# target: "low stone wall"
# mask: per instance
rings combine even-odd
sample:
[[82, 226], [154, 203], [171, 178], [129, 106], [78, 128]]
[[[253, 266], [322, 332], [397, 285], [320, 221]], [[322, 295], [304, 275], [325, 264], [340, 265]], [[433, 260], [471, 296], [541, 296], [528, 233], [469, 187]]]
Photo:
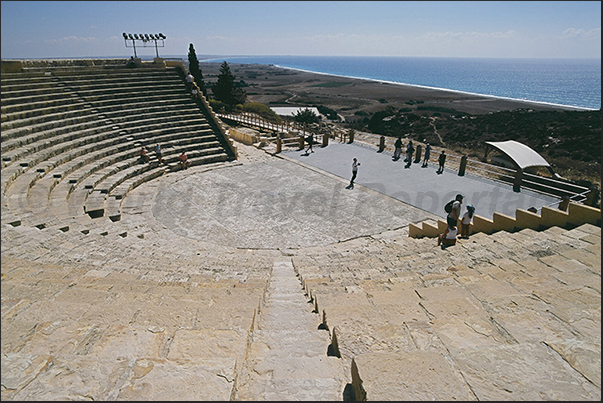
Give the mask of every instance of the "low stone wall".
[[[17, 73], [29, 70], [60, 68], [74, 68], [97, 67], [125, 67], [130, 60], [127, 58], [115, 58], [111, 59], [35, 59], [1, 60], [2, 69], [2, 73]], [[134, 59], [138, 61], [137, 67], [174, 67], [178, 65], [183, 66], [182, 61], [172, 60], [164, 62], [163, 58], [154, 58], [153, 62], [149, 61], [141, 62], [140, 59]]]
[[247, 145], [251, 145], [255, 143], [259, 142], [259, 134], [255, 131], [251, 129], [243, 128], [229, 128], [230, 137], [237, 141]]
[[34, 68], [57, 67], [88, 67], [112, 65], [123, 65], [128, 62], [128, 58], [122, 58], [118, 59], [38, 59], [21, 60], [24, 68]]
[[[601, 226], [601, 210], [587, 205], [576, 203], [569, 203], [567, 212], [562, 210], [544, 206], [541, 210], [541, 214], [534, 213], [523, 209], [517, 209], [515, 218], [499, 213], [494, 213], [492, 220], [482, 217], [478, 215], [474, 215], [473, 222], [470, 226], [469, 234], [481, 232], [491, 234], [498, 231], [514, 231], [529, 228], [535, 230], [541, 230], [556, 226], [563, 227], [567, 225], [578, 226], [586, 223]], [[438, 220], [437, 227], [424, 221], [420, 224], [409, 224], [409, 237], [436, 237], [446, 229], [447, 223], [443, 220]]]

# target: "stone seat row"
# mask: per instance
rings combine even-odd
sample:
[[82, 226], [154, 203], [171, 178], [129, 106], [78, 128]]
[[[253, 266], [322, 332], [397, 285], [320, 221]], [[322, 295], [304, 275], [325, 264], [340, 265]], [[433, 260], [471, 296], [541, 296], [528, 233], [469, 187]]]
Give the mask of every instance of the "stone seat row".
[[[40, 228], [21, 226], [6, 226], [3, 230], [3, 250], [11, 250], [9, 255], [18, 256], [35, 261], [45, 261], [60, 264], [71, 262], [75, 267], [105, 270], [109, 272], [140, 271], [140, 277], [159, 280], [166, 277], [168, 273], [188, 279], [192, 282], [205, 280], [237, 279], [236, 283], [255, 281], [265, 281], [270, 275], [270, 263], [268, 258], [250, 254], [215, 244], [210, 245], [188, 238], [182, 238], [176, 248], [174, 242], [179, 236], [173, 233], [169, 239], [157, 235], [166, 228], [141, 216], [137, 225], [123, 225], [119, 222], [113, 222], [107, 217], [92, 219], [86, 215], [64, 222], [65, 230], [60, 226], [51, 226]], [[109, 253], [113, 256], [130, 256], [131, 259], [122, 260], [108, 259]]]
[[124, 91], [138, 90], [146, 88], [150, 86], [159, 87], [180, 87], [182, 84], [181, 80], [176, 76], [156, 75], [158, 76], [142, 76], [138, 78], [134, 78], [130, 76], [125, 76], [122, 78], [115, 77], [101, 78], [93, 77], [87, 78], [73, 77], [69, 79], [65, 78], [59, 78], [59, 83], [69, 88], [77, 90], [78, 93], [89, 93], [97, 91], [106, 91], [110, 93], [115, 92], [115, 90]]
[[106, 82], [114, 80], [116, 83], [127, 82], [133, 82], [133, 83], [151, 80], [173, 81], [175, 76], [166, 76], [163, 71], [150, 70], [146, 71], [113, 71], [109, 72], [89, 71], [60, 71], [52, 69], [53, 71], [40, 72], [34, 73], [3, 73], [1, 81], [3, 88], [5, 87], [9, 91], [19, 91], [37, 88], [51, 82], [55, 83], [59, 82], [76, 84], [79, 83], [84, 84], [98, 81], [100, 83]]
[[[125, 128], [138, 125], [143, 121], [151, 122], [155, 121], [184, 122], [196, 119], [199, 121], [203, 119], [195, 109], [191, 106], [180, 108], [178, 104], [167, 107], [163, 104], [159, 105], [153, 102], [146, 102], [137, 107], [130, 110], [121, 108], [101, 113], [96, 109], [85, 107], [67, 114], [61, 113], [55, 116], [33, 118], [18, 128], [3, 131], [3, 137], [2, 150], [3, 154], [12, 149], [60, 135], [67, 132], [75, 132], [82, 130], [103, 120], [109, 123], [123, 124]], [[8, 156], [4, 155], [5, 160], [8, 160]], [[47, 144], [46, 140], [42, 144]]]
[[[166, 172], [180, 169], [180, 165], [177, 153], [174, 153], [165, 157], [166, 167], [160, 164], [146, 165], [132, 165], [123, 164], [116, 172], [112, 170], [113, 175], [105, 179], [96, 185], [90, 192], [86, 199], [84, 211], [92, 217], [102, 216], [106, 210], [112, 220], [117, 221], [120, 216], [119, 202], [131, 189], [135, 185], [152, 179]], [[227, 161], [228, 157], [226, 153], [222, 151], [216, 142], [213, 148], [209, 143], [205, 148], [196, 147], [187, 152], [189, 160], [189, 166]], [[125, 182], [135, 177], [135, 181]]]
[[9, 138], [4, 147], [4, 153], [9, 150], [52, 138], [58, 138], [58, 135], [66, 133], [71, 134], [72, 138], [74, 132], [86, 129], [98, 123], [98, 117], [94, 115], [90, 109], [82, 109], [74, 111], [43, 117], [34, 118], [18, 127], [6, 130], [6, 134]]
[[[458, 244], [443, 251], [436, 247], [436, 242], [431, 238], [412, 238], [415, 242], [406, 242], [402, 239], [382, 244], [378, 255], [369, 254], [371, 240], [357, 240], [355, 244], [348, 246], [350, 252], [342, 253], [313, 251], [308, 257], [295, 257], [296, 267], [300, 267], [300, 274], [307, 279], [328, 279], [344, 286], [353, 286], [357, 281], [365, 279], [384, 279], [405, 275], [405, 273], [428, 273], [436, 268], [457, 263], [471, 265], [474, 258], [483, 259], [484, 254], [493, 259], [500, 259], [511, 254], [518, 259], [529, 259], [535, 255], [546, 255], [571, 251], [575, 254], [578, 249], [588, 247], [584, 242], [575, 242], [566, 238], [564, 243], [558, 243], [559, 233], [571, 232], [559, 227], [552, 227], [544, 231], [526, 229], [513, 233], [502, 231], [491, 234], [479, 233], [471, 235], [468, 240], [459, 240]], [[593, 256], [592, 251], [587, 251], [587, 256]], [[400, 237], [404, 237], [404, 231], [400, 231]]]
[[17, 152], [28, 153], [28, 158], [23, 157], [18, 160], [19, 164], [15, 163], [3, 169], [2, 181], [4, 191], [20, 174], [26, 172], [28, 167], [31, 173], [35, 167], [35, 172], [46, 173], [59, 165], [64, 164], [76, 157], [89, 152], [115, 147], [127, 148], [133, 146], [127, 141], [147, 139], [148, 145], [153, 141], [160, 141], [180, 136], [193, 138], [197, 135], [209, 135], [212, 131], [207, 125], [197, 126], [199, 125], [175, 127], [167, 123], [164, 127], [156, 128], [156, 126], [143, 127], [140, 133], [129, 133], [113, 125], [102, 126], [89, 129], [91, 133], [96, 135], [77, 138], [64, 142], [59, 143], [46, 149], [31, 153], [23, 152], [23, 148], [15, 150], [15, 154], [20, 157]]
[[[588, 321], [600, 322], [600, 314], [593, 310], [600, 300], [600, 227], [584, 224], [571, 231], [554, 226], [542, 232], [526, 229], [516, 233], [502, 231], [489, 235], [482, 233], [478, 234], [483, 256], [490, 261], [469, 266], [454, 258], [464, 256], [468, 251], [455, 247], [423, 257], [413, 266], [424, 265], [430, 260], [437, 260], [436, 270], [422, 274], [409, 270], [385, 277], [373, 277], [365, 267], [350, 268], [346, 259], [341, 262], [331, 256], [314, 256], [314, 263], [307, 272], [303, 259], [296, 264], [307, 294], [331, 335], [331, 353], [352, 362], [353, 389], [356, 397], [377, 400], [476, 399], [457, 379], [465, 378], [480, 400], [495, 398], [490, 393], [504, 393], [496, 387], [489, 389], [480, 385], [497, 382], [486, 375], [476, 375], [470, 368], [477, 362], [467, 361], [466, 352], [471, 351], [474, 360], [509, 348], [530, 351], [527, 355], [540, 355], [536, 346], [578, 336], [583, 343], [591, 339], [594, 330], [574, 319], [576, 298], [584, 298], [584, 305], [581, 317]], [[512, 355], [499, 360], [498, 365], [505, 368], [506, 388], [512, 387], [515, 397], [538, 398], [530, 388], [519, 386], [522, 374], [513, 368], [533, 368], [545, 378], [560, 373], [574, 385], [571, 389], [552, 384], [558, 394], [589, 396], [588, 391], [578, 385], [585, 383], [572, 371], [559, 367], [556, 360], [528, 359], [524, 356]], [[586, 365], [596, 351], [585, 352], [579, 347], [566, 353], [582, 370], [583, 376], [594, 381], [598, 375]], [[439, 380], [446, 379], [446, 389], [428, 387], [438, 383], [429, 373], [417, 373], [413, 363], [428, 362]], [[497, 244], [497, 239], [503, 241], [509, 252], [521, 247], [524, 253], [511, 259], [499, 255], [495, 248], [491, 254], [489, 247]], [[539, 257], [530, 254], [543, 239], [559, 244], [550, 255]], [[339, 272], [349, 274], [341, 279], [333, 278], [330, 271], [323, 271], [322, 259], [340, 264]], [[447, 262], [440, 262], [438, 255], [451, 255]], [[586, 288], [597, 284], [599, 289], [589, 293]], [[412, 391], [401, 386], [411, 383], [415, 385]], [[541, 302], [528, 303], [535, 295]], [[354, 276], [349, 271], [359, 271], [361, 276]], [[413, 243], [426, 239], [413, 239]]]
[[26, 94], [22, 96], [8, 96], [3, 90], [3, 96], [1, 101], [2, 107], [12, 106], [31, 103], [37, 103], [71, 98], [78, 95], [73, 92], [68, 91], [64, 88], [60, 87], [62, 88], [50, 89], [45, 93], [29, 95], [30, 94]]
[[[153, 362], [154, 371], [168, 377], [173, 369], [185, 371], [193, 369], [197, 377], [203, 367], [208, 373], [202, 376], [208, 383], [194, 390], [204, 390], [206, 398], [225, 400], [232, 394], [233, 384], [245, 356], [249, 339], [266, 281], [251, 281], [243, 283], [236, 281], [193, 278], [184, 282], [176, 278], [148, 278], [137, 272], [122, 273], [72, 269], [54, 265], [17, 265], [32, 268], [28, 270], [18, 269], [7, 273], [4, 285], [10, 298], [19, 298], [18, 291], [36, 301], [26, 306], [7, 305], [7, 318], [3, 342], [4, 364], [12, 368], [19, 357], [34, 356], [50, 360], [49, 353], [53, 356], [55, 368], [65, 369], [68, 361], [72, 372], [84, 378], [92, 376], [106, 382], [104, 375], [95, 373], [99, 367], [86, 365], [92, 360], [103, 365], [112, 374], [119, 374], [128, 369], [121, 365], [122, 359], [139, 362], [138, 366]], [[46, 377], [55, 375], [51, 364], [48, 371], [41, 371], [21, 384], [11, 382], [14, 398], [40, 398], [39, 383], [46, 383]], [[80, 321], [65, 321], [67, 311], [80, 314]], [[99, 399], [107, 398], [105, 394], [86, 390], [86, 395]], [[37, 329], [26, 337], [22, 330], [30, 325]], [[48, 386], [43, 393], [59, 393], [55, 386]], [[177, 392], [177, 396], [194, 398], [194, 394]], [[123, 358], [108, 360], [102, 357], [117, 355]], [[236, 308], [232, 301], [240, 302]]]
[[[77, 98], [69, 99], [69, 97], [56, 99], [53, 106], [50, 102], [40, 102], [24, 103], [30, 107], [37, 106], [34, 110], [22, 110], [7, 114], [2, 126], [3, 131], [44, 122], [50, 119], [64, 119], [70, 114], [76, 114], [78, 109], [83, 110], [86, 103]], [[15, 137], [19, 134], [14, 134], [9, 132], [2, 136]], [[184, 99], [175, 99], [176, 103], [184, 104]], [[131, 100], [141, 102], [140, 97], [136, 96]], [[17, 108], [24, 104], [18, 104]]]
[[86, 102], [76, 102], [67, 104], [60, 102], [54, 106], [40, 105], [39, 108], [2, 115], [3, 117], [6, 116], [6, 120], [2, 122], [2, 131], [13, 129], [33, 124], [42, 123], [50, 119], [62, 118], [70, 116], [76, 116], [77, 114], [92, 108]]
[[7, 167], [12, 167], [16, 175], [21, 171], [15, 166], [26, 167], [32, 167], [52, 157], [70, 150], [89, 145], [97, 145], [100, 149], [107, 144], [111, 145], [116, 143], [121, 139], [114, 134], [119, 133], [135, 139], [147, 137], [153, 138], [158, 135], [178, 132], [193, 133], [198, 130], [202, 132], [210, 129], [205, 120], [197, 115], [191, 114], [187, 119], [179, 120], [178, 115], [144, 119], [120, 125], [106, 120], [102, 122], [86, 122], [79, 126], [73, 127], [60, 127], [50, 131], [45, 134], [41, 133], [37, 134], [41, 139], [21, 147], [16, 147], [3, 154], [3, 164]]
[[[203, 116], [193, 104], [180, 81], [180, 88], [174, 85], [179, 79], [175, 76], [162, 72], [152, 74], [171, 89], [165, 91], [159, 86], [149, 95], [135, 90], [133, 95], [127, 91], [131, 87], [121, 87], [123, 98], [116, 101], [114, 94], [104, 94], [103, 101], [77, 102], [86, 109], [72, 113], [58, 112], [53, 109], [46, 109], [52, 115], [39, 118], [27, 118], [21, 122], [16, 119], [6, 124], [2, 134], [9, 144], [3, 143], [2, 164], [3, 216], [16, 223], [19, 215], [38, 228], [55, 223], [61, 204], [69, 213], [86, 211], [86, 199], [96, 186], [104, 182], [98, 193], [109, 195], [110, 191], [119, 187], [119, 193], [112, 198], [118, 201], [132, 186], [161, 174], [163, 170], [144, 169], [136, 165], [140, 146], [145, 145], [150, 148], [156, 143], [162, 143], [167, 170], [178, 168], [177, 153], [187, 149], [191, 165], [229, 159]], [[62, 76], [58, 86], [55, 75], [50, 78], [54, 83], [44, 85], [60, 92], [67, 88], [78, 93], [83, 92], [77, 85], [85, 85], [84, 90], [95, 87], [89, 83], [96, 76], [80, 77], [72, 80]], [[147, 82], [140, 82], [140, 88], [150, 89]], [[101, 83], [112, 91], [113, 86]], [[60, 219], [65, 218], [65, 214], [59, 214]], [[127, 79], [129, 71], [122, 76]]]
[[[37, 172], [46, 172], [60, 164], [68, 161], [71, 156], [77, 156], [83, 152], [114, 145], [126, 139], [127, 131], [122, 131], [120, 127], [109, 122], [105, 125], [91, 122], [86, 124], [89, 128], [79, 131], [70, 131], [69, 127], [56, 129], [64, 134], [52, 137], [51, 140], [40, 140], [22, 147], [13, 149], [3, 155], [3, 162], [5, 166], [3, 173], [3, 189], [15, 180], [17, 176], [29, 169], [31, 172], [35, 166]], [[72, 154], [66, 153], [74, 149]], [[138, 135], [144, 136], [144, 133]]]
[[[141, 165], [139, 156], [140, 140], [121, 140], [103, 150], [90, 145], [91, 153], [78, 151], [78, 157], [74, 158], [71, 164], [66, 162], [42, 175], [38, 172], [31, 171], [18, 179], [13, 185], [8, 195], [10, 206], [16, 216], [32, 214], [36, 221], [30, 224], [38, 227], [42, 224], [46, 226], [56, 221], [56, 212], [62, 210], [71, 216], [97, 210], [90, 207], [86, 210], [87, 196], [96, 190], [105, 195], [132, 176], [139, 175], [147, 181], [163, 173], [163, 169], [147, 173], [149, 164]], [[164, 161], [170, 170], [178, 167], [177, 158], [182, 149], [190, 150], [189, 154], [192, 165], [209, 161], [208, 154], [214, 154], [217, 160], [225, 160], [226, 156], [210, 131], [206, 130], [205, 134], [192, 133], [184, 138], [178, 133], [156, 137], [164, 146]], [[131, 187], [123, 188], [117, 197], [122, 198]], [[51, 209], [48, 203], [52, 200], [56, 206]], [[120, 213], [114, 210], [111, 216], [116, 216]], [[145, 140], [150, 141], [150, 137], [144, 137]], [[61, 208], [60, 200], [64, 201]]]
[[[72, 108], [78, 108], [84, 101], [75, 99], [73, 96], [65, 96], [65, 97], [42, 101], [21, 103], [4, 107], [2, 107], [2, 123], [34, 116], [40, 113], [45, 113], [47, 108], [51, 112], [53, 111], [68, 110]], [[72, 101], [67, 103], [66, 100]]]
[[[30, 109], [32, 105], [43, 102], [48, 102], [68, 96], [80, 96], [89, 95], [91, 90], [100, 93], [104, 92], [108, 94], [118, 92], [127, 92], [134, 89], [140, 96], [140, 89], [146, 90], [151, 94], [156, 87], [173, 88], [181, 88], [182, 85], [177, 76], [171, 77], [164, 75], [157, 75], [158, 79], [152, 79], [153, 76], [145, 76], [140, 78], [140, 81], [135, 81], [126, 77], [122, 79], [109, 79], [93, 84], [89, 82], [90, 78], [82, 80], [64, 81], [60, 81], [56, 78], [46, 78], [47, 81], [37, 87], [26, 89], [15, 89], [16, 86], [5, 83], [9, 80], [3, 80], [2, 114], [7, 114]], [[28, 86], [33, 84], [22, 84]]]

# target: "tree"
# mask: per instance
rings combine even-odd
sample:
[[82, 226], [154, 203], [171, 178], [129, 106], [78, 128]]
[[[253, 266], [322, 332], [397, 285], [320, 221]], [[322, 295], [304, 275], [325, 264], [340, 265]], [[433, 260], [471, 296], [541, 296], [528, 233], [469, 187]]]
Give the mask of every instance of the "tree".
[[199, 66], [199, 62], [192, 42], [189, 46], [188, 60], [189, 62], [189, 70], [194, 79], [195, 82], [206, 98], [207, 95], [202, 72]]
[[242, 88], [235, 86], [235, 77], [231, 72], [228, 64], [225, 60], [220, 67], [220, 74], [218, 75], [216, 83], [212, 87], [212, 91], [216, 99], [223, 102], [233, 109], [236, 104], [244, 104], [247, 96], [246, 92]]
[[315, 112], [307, 108], [303, 109], [298, 110], [294, 116], [295, 121], [301, 123], [310, 124], [314, 123], [318, 123], [320, 120], [319, 116], [317, 116]]

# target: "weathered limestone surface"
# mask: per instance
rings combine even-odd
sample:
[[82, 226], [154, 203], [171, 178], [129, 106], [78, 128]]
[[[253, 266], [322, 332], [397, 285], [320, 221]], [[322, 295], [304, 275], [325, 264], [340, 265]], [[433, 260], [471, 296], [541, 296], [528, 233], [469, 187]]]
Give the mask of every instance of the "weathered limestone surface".
[[236, 400], [267, 400], [271, 401], [296, 400], [342, 400], [346, 375], [340, 358], [326, 355], [331, 341], [327, 331], [319, 329], [319, 317], [312, 312], [312, 306], [303, 292], [301, 283], [294, 271], [291, 261], [278, 261], [273, 267], [264, 305], [260, 311], [257, 328], [253, 331], [249, 354], [239, 383]]
[[[355, 358], [352, 366], [353, 376], [361, 383], [362, 389], [366, 392], [365, 400], [375, 401], [394, 400], [426, 401], [439, 400], [477, 400], [462, 378], [461, 373], [453, 367], [446, 357], [434, 352], [402, 352], [394, 354], [374, 353], [363, 354]], [[355, 389], [356, 396], [359, 397], [360, 393]]]
[[[122, 220], [87, 219], [87, 232], [2, 224], [1, 400], [350, 400], [601, 400], [601, 296], [601, 228], [587, 224], [572, 229], [555, 227], [544, 231], [524, 230], [512, 233], [476, 234], [445, 250], [437, 247], [434, 240], [408, 238], [408, 223], [424, 215], [422, 211], [357, 187], [353, 193], [338, 194], [334, 189], [346, 186], [340, 179], [280, 160], [254, 148], [240, 145], [241, 158], [237, 163], [191, 168], [184, 174], [173, 172], [138, 187], [123, 200]], [[320, 196], [311, 212], [298, 211], [305, 203], [286, 205], [304, 190]], [[277, 171], [292, 181], [278, 181], [270, 174]], [[240, 191], [219, 188], [220, 182]], [[357, 209], [358, 202], [372, 208]]]

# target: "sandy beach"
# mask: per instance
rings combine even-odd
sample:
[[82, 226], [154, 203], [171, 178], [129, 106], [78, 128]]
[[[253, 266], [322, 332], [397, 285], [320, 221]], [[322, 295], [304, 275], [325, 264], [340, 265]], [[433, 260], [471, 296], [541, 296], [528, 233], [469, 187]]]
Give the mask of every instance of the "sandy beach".
[[[476, 115], [505, 110], [525, 109], [542, 110], [577, 110], [576, 108], [557, 106], [533, 102], [505, 99], [401, 84], [335, 76], [282, 68], [271, 65], [245, 64], [228, 64], [237, 81], [242, 80], [249, 85], [246, 89], [249, 102], [258, 102], [271, 106], [303, 106], [322, 105], [335, 110], [347, 120], [353, 120], [365, 114], [371, 114], [390, 106], [396, 109], [404, 108], [416, 110], [417, 105], [442, 107]], [[219, 73], [220, 63], [200, 63], [205, 82], [215, 82]]]

